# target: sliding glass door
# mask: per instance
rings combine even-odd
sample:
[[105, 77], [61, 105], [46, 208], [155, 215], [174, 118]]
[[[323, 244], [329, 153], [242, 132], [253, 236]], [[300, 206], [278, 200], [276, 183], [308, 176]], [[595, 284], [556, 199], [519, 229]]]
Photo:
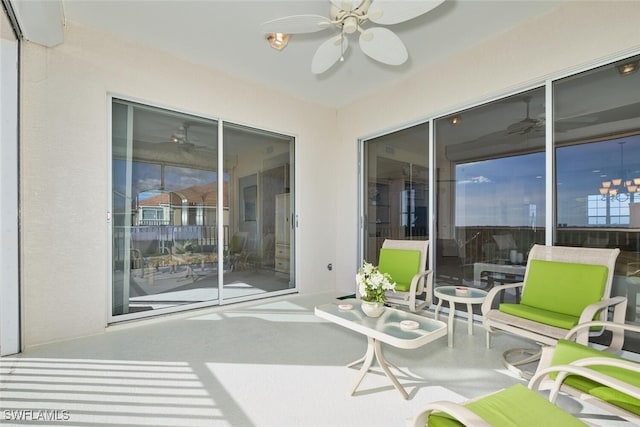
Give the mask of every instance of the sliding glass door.
[[429, 192], [429, 162], [428, 149], [429, 127], [427, 122], [400, 131], [364, 141], [363, 159], [364, 195], [364, 245], [363, 258], [369, 262], [377, 264], [379, 251], [385, 239], [408, 240], [424, 240], [429, 238], [428, 230]]
[[466, 110], [435, 120], [435, 147], [438, 176], [436, 192], [437, 220], [436, 285], [466, 285], [488, 289], [497, 283], [514, 282], [522, 279], [529, 249], [534, 243], [545, 243], [545, 88], [538, 88]]
[[558, 226], [553, 239], [555, 245], [620, 248], [613, 284], [613, 294], [628, 297], [626, 323], [638, 322], [638, 294], [640, 290], [640, 71], [640, 55], [632, 57], [559, 80], [553, 83], [554, 107], [554, 141], [556, 176], [556, 213]]
[[[489, 289], [498, 284], [522, 281], [529, 252], [533, 244], [541, 244], [620, 249], [614, 274], [612, 294], [628, 298], [626, 321], [637, 323], [640, 313], [640, 153], [640, 56], [636, 55], [549, 82], [542, 86], [433, 119], [433, 220], [423, 222], [434, 224], [431, 238], [434, 248], [435, 286], [460, 285]], [[364, 222], [362, 240], [366, 259], [375, 262], [378, 250], [384, 237], [403, 238], [421, 234], [420, 196], [429, 192], [420, 172], [427, 167], [428, 144], [402, 143], [418, 129], [413, 127], [365, 141], [362, 175], [363, 196], [361, 201]], [[502, 297], [512, 301], [519, 297], [515, 292]]]
[[292, 137], [225, 122], [223, 126], [224, 153], [224, 199], [236, 201], [230, 204], [225, 218], [227, 243], [224, 254], [224, 299], [235, 299], [250, 295], [260, 295], [270, 292], [287, 290], [294, 287], [294, 231], [292, 217], [294, 201], [292, 196], [294, 188], [293, 173], [293, 141]]
[[[291, 214], [293, 210], [293, 138], [286, 136], [230, 124], [117, 99], [112, 101], [112, 320], [143, 316], [154, 313], [208, 305], [294, 288], [293, 233]], [[223, 125], [224, 156], [220, 153], [219, 129]]]

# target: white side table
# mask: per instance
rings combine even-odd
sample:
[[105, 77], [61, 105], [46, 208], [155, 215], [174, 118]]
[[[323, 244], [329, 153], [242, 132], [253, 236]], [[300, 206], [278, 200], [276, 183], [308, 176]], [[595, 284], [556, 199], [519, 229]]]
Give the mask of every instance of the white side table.
[[455, 303], [459, 303], [466, 304], [468, 316], [468, 334], [473, 336], [473, 315], [472, 304], [482, 304], [487, 296], [487, 292], [479, 289], [459, 286], [440, 286], [434, 288], [434, 294], [439, 300], [435, 310], [435, 319], [439, 321], [439, 311], [443, 301], [449, 301], [448, 332], [448, 346], [453, 348], [454, 321]]

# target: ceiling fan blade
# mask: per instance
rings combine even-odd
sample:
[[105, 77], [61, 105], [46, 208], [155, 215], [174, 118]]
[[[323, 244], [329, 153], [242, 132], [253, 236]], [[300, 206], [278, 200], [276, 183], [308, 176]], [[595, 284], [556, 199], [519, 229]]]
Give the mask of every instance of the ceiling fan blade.
[[380, 62], [391, 65], [399, 65], [405, 62], [409, 56], [407, 50], [401, 39], [394, 33], [388, 29], [379, 27], [375, 27], [366, 30], [361, 33], [359, 40], [361, 50], [369, 57]]
[[374, 0], [368, 12], [368, 19], [373, 22], [384, 25], [390, 25], [395, 24], [409, 20], [421, 15], [433, 9], [445, 1], [443, 0]]
[[363, 0], [330, 0], [331, 3], [339, 9], [342, 10], [346, 11], [350, 11], [357, 8], [361, 4]]
[[521, 134], [528, 133], [536, 127], [543, 122], [535, 119], [527, 118], [520, 121], [512, 124], [507, 127], [507, 134]]
[[313, 57], [311, 69], [314, 74], [321, 74], [326, 71], [337, 62], [348, 48], [348, 39], [342, 35], [339, 35], [331, 38], [320, 45]]
[[315, 32], [323, 30], [331, 26], [331, 22], [328, 18], [318, 15], [296, 15], [275, 19], [261, 24], [260, 29], [264, 34], [273, 33], [298, 34]]

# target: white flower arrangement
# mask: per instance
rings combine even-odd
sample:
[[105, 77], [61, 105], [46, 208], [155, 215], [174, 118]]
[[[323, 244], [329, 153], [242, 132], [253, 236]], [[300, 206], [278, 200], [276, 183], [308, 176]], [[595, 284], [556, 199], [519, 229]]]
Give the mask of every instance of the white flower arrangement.
[[363, 260], [363, 267], [359, 269], [355, 279], [358, 286], [358, 290], [361, 297], [364, 301], [384, 303], [386, 300], [386, 291], [395, 291], [395, 284], [389, 274], [380, 272], [378, 268]]

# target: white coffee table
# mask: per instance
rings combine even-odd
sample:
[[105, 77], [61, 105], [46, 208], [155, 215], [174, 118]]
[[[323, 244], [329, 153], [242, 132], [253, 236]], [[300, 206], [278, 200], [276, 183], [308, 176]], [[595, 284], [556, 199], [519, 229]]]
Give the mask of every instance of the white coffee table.
[[466, 304], [468, 316], [468, 334], [473, 335], [473, 315], [472, 304], [483, 304], [488, 293], [482, 290], [468, 287], [458, 286], [439, 286], [434, 288], [434, 294], [439, 300], [435, 310], [435, 319], [439, 321], [439, 311], [443, 301], [449, 301], [449, 306], [448, 329], [449, 330], [448, 341], [448, 346], [453, 348], [454, 321], [455, 303], [459, 303]]
[[[381, 348], [381, 343], [385, 343], [401, 349], [415, 349], [433, 341], [447, 334], [447, 325], [443, 322], [392, 308], [386, 307], [384, 313], [378, 318], [367, 317], [361, 309], [359, 300], [345, 300], [315, 307], [315, 314], [320, 317], [366, 336], [368, 345], [365, 355], [361, 358], [347, 365], [347, 368], [363, 363], [350, 394], [353, 395], [364, 377], [371, 367], [375, 356], [379, 365], [398, 391], [408, 400], [409, 395], [389, 368], [391, 366], [398, 369], [384, 358]], [[412, 321], [417, 323], [417, 329], [408, 329], [401, 325], [402, 321]], [[351, 303], [352, 309], [342, 309], [338, 306]]]

